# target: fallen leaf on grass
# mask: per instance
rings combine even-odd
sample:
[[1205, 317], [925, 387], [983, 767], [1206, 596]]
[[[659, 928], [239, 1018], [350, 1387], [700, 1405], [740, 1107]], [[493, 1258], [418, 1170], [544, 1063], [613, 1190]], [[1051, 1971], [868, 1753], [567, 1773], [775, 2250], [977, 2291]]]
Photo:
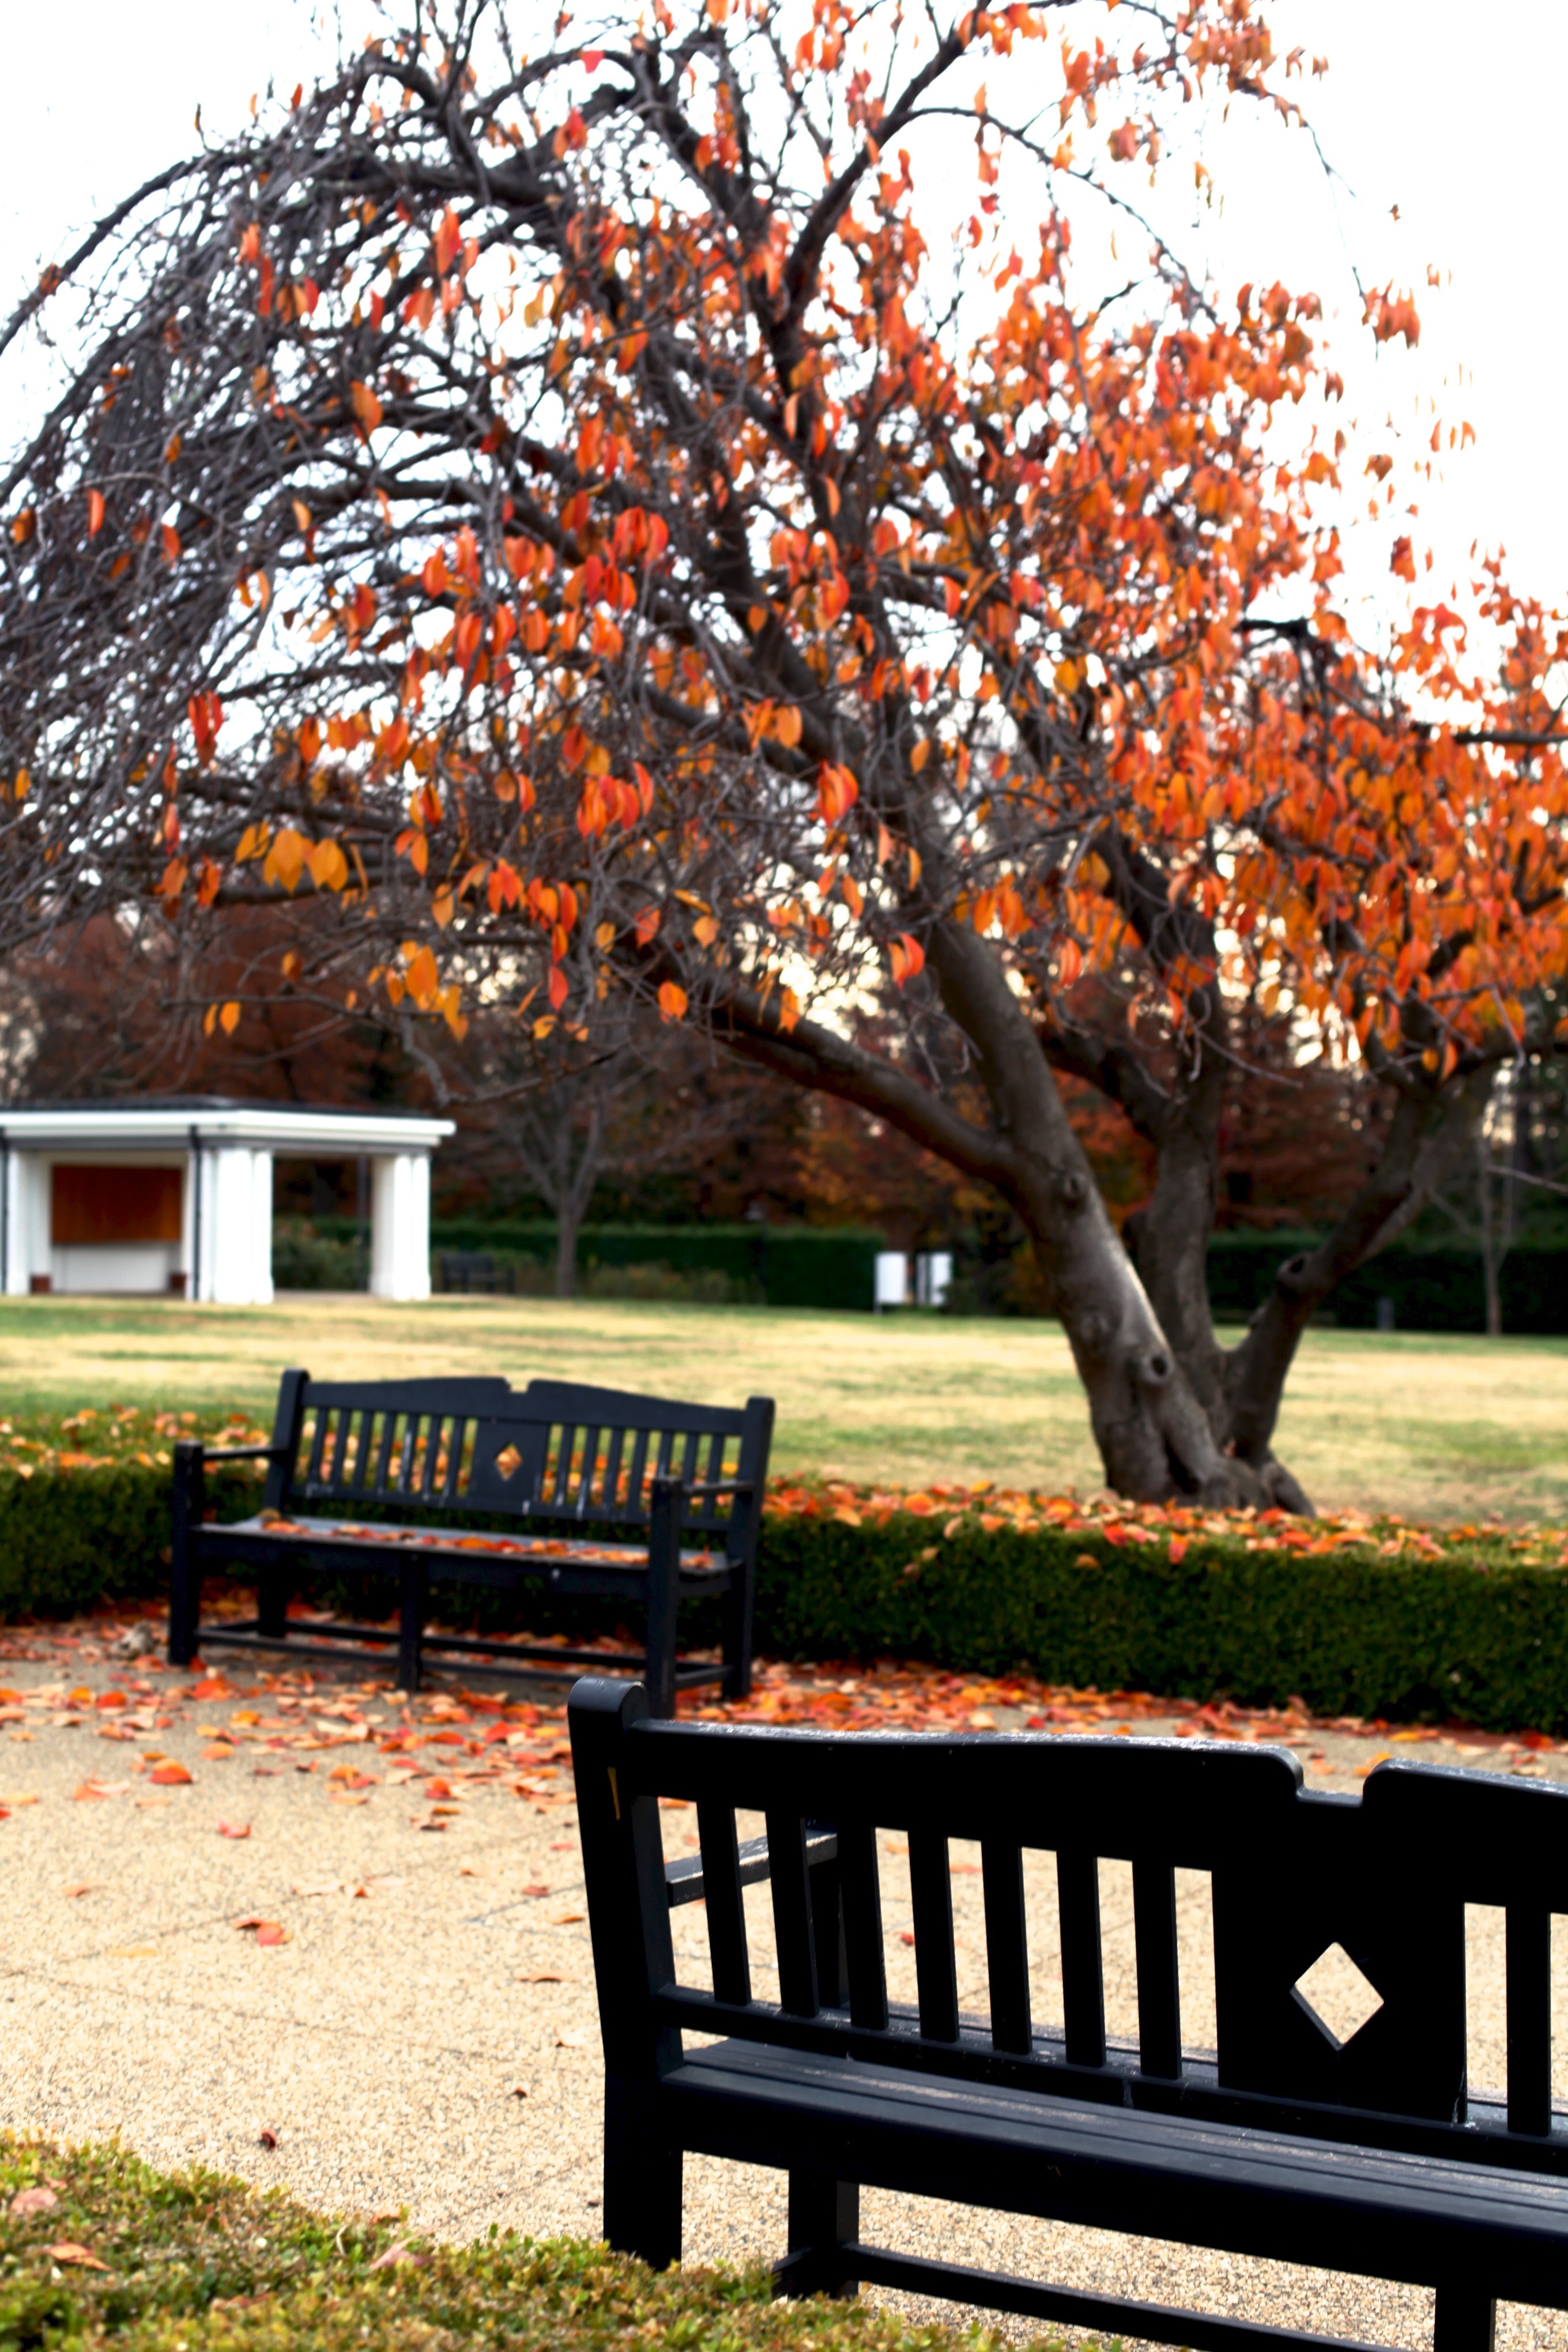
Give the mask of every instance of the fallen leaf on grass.
[[226, 1838], [236, 1840], [247, 1839], [251, 1833], [251, 1823], [240, 1825], [233, 1824], [220, 1818], [216, 1824], [217, 1833]]
[[96, 2270], [107, 2272], [110, 2266], [83, 2246], [70, 2242], [48, 2245], [47, 2252], [56, 2263], [92, 2268]]
[[150, 1945], [130, 1946], [110, 1948], [109, 1956], [128, 1958], [144, 1958], [159, 1957], [158, 1948]]
[[168, 1760], [155, 1764], [148, 1778], [153, 1785], [163, 1787], [192, 1785], [193, 1777], [184, 1766], [175, 1761]]
[[425, 2266], [429, 2260], [428, 2256], [415, 2254], [405, 2243], [399, 2242], [387, 2249], [367, 2266], [372, 2272], [405, 2263], [416, 2266]]
[[22, 2189], [11, 2200], [9, 2210], [12, 2216], [18, 2217], [54, 2210], [59, 2201], [56, 2192], [46, 2185]]

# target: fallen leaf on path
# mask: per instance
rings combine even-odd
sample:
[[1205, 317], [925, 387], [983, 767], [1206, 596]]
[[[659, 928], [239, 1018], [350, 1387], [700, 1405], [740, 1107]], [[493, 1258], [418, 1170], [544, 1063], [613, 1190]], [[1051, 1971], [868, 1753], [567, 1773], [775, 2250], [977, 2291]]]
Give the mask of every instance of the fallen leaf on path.
[[94, 1890], [95, 1882], [80, 1882], [67, 1886], [62, 1892], [67, 1899], [77, 1899]]
[[437, 1778], [426, 1781], [426, 1795], [431, 1800], [451, 1801], [454, 1793], [448, 1782], [445, 1779]]
[[[292, 1891], [296, 1895], [309, 1897], [328, 1895], [343, 1890], [343, 1881], [335, 1881], [293, 1885]], [[241, 1922], [242, 1926], [250, 1923]]]
[[56, 2263], [92, 2268], [107, 2272], [110, 2266], [83, 2246], [70, 2242], [65, 2242], [48, 2246], [47, 2252]]
[[257, 1934], [257, 1944], [261, 1947], [275, 1947], [287, 1944], [290, 1940], [288, 1931], [279, 1923], [261, 1923]]
[[217, 1833], [221, 1836], [234, 1840], [247, 1840], [251, 1835], [251, 1823], [240, 1825], [233, 1824], [220, 1818], [216, 1823]]
[[105, 1798], [125, 1791], [131, 1786], [129, 1782], [105, 1784], [90, 1780], [78, 1788], [74, 1795], [78, 1801]]
[[557, 2026], [554, 2030], [554, 2046], [559, 2048], [576, 2049], [587, 2046], [587, 2037], [572, 2032], [565, 2032]]
[[525, 1897], [539, 1898], [548, 1897], [552, 1891], [549, 1885], [541, 1884], [531, 1884], [522, 1887], [521, 1892]]
[[37, 1803], [39, 1800], [37, 1794], [8, 1794], [0, 1798], [0, 1805], [13, 1811]]
[[17, 2217], [55, 2210], [59, 2201], [56, 2192], [46, 2185], [19, 2190], [11, 2201], [9, 2209], [11, 2215]]
[[342, 1805], [363, 1806], [368, 1802], [368, 1792], [356, 1792], [342, 1789], [330, 1791], [330, 1801]]
[[110, 1948], [109, 1956], [128, 1958], [143, 1958], [160, 1957], [156, 1946], [140, 1945]]
[[203, 1760], [223, 1761], [230, 1759], [235, 1752], [234, 1748], [226, 1742], [207, 1747], [201, 1751]]
[[272, 2126], [264, 2125], [260, 2129], [258, 2135], [259, 2145], [268, 2149], [275, 2149], [278, 2145], [278, 2134]]
[[521, 2084], [514, 2084], [510, 2090], [510, 2095], [520, 2098], [527, 2098], [529, 2095], [529, 2090], [527, 2085]]
[[556, 1972], [530, 1972], [520, 1975], [517, 1980], [524, 1983], [534, 1984], [560, 1984], [574, 1980], [563, 1975]]
[[576, 1911], [552, 1916], [551, 1924], [561, 1926], [574, 1924], [581, 1924], [586, 1916]]
[[155, 1765], [148, 1778], [154, 1786], [172, 1786], [191, 1785], [193, 1777], [185, 1767], [178, 1762], [170, 1760]]

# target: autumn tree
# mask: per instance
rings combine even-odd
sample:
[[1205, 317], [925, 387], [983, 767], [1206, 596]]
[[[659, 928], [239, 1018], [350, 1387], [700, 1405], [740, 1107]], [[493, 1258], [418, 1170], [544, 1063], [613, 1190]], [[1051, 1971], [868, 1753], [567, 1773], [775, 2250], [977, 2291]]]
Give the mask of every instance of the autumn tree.
[[[0, 615], [0, 874], [15, 935], [149, 898], [193, 934], [228, 902], [313, 889], [339, 912], [295, 983], [342, 1013], [413, 1022], [432, 1055], [479, 1002], [579, 1045], [637, 1005], [897, 1128], [1017, 1213], [1081, 1374], [1107, 1477], [1126, 1495], [1305, 1504], [1272, 1439], [1299, 1335], [1339, 1279], [1405, 1227], [1470, 1139], [1499, 1066], [1556, 1043], [1531, 1009], [1563, 959], [1563, 776], [1548, 688], [1562, 625], [1486, 568], [1469, 594], [1420, 601], [1376, 661], [1357, 648], [1336, 605], [1339, 507], [1352, 480], [1310, 294], [1197, 285], [1153, 226], [1163, 155], [1203, 176], [1186, 124], [1253, 103], [1295, 119], [1302, 58], [1276, 57], [1259, 0], [904, 10], [843, 0], [671, 0], [554, 26], [488, 0], [444, 0], [125, 203], [20, 306], [78, 356], [5, 478]], [[1216, 1344], [1204, 1284], [1226, 1087], [1248, 1006], [1370, 1067], [1394, 1100], [1376, 1164], [1320, 1250], [1289, 1264], [1237, 1347]], [[1118, 1105], [1155, 1156], [1135, 1272], [1063, 1105], [1062, 1072]], [[1395, 577], [1423, 583], [1390, 457], [1369, 452], [1370, 490]], [[885, 1046], [858, 1043], [854, 1010], [891, 979], [902, 1015]], [[1410, 297], [1391, 286], [1367, 298], [1367, 333], [1415, 340]]]

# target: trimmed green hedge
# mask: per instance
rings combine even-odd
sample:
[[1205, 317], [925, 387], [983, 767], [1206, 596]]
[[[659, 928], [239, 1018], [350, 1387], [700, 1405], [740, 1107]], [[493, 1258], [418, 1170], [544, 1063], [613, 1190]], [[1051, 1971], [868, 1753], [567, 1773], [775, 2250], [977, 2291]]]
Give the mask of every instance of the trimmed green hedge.
[[[845, 1307], [869, 1311], [874, 1304], [874, 1260], [885, 1239], [879, 1232], [851, 1227], [779, 1226], [748, 1223], [736, 1224], [647, 1225], [585, 1225], [579, 1232], [577, 1259], [580, 1271], [590, 1274], [596, 1267], [662, 1265], [679, 1271], [717, 1271], [739, 1285], [756, 1284], [766, 1304], [773, 1307]], [[436, 1220], [431, 1223], [431, 1251], [479, 1250], [553, 1262], [557, 1232], [552, 1221], [503, 1224], [474, 1220]]]
[[[1405, 1719], [1460, 1718], [1495, 1728], [1568, 1734], [1568, 1592], [1562, 1536], [1480, 1533], [1439, 1543], [1399, 1526], [1331, 1535], [1237, 1521], [1222, 1535], [1100, 1524], [1023, 1530], [977, 1512], [866, 1514], [854, 1525], [796, 1490], [795, 1507], [767, 1515], [760, 1554], [755, 1640], [763, 1654], [805, 1658], [922, 1658], [958, 1671], [994, 1674], [1019, 1665], [1053, 1683], [1271, 1705], [1300, 1696], [1315, 1713]], [[167, 1586], [168, 1472], [132, 1463], [84, 1470], [0, 1471], [0, 1620], [79, 1612], [100, 1601], [162, 1596]], [[432, 1606], [447, 1623], [493, 1632], [525, 1623], [540, 1633], [611, 1630], [620, 1604], [565, 1603], [526, 1589], [517, 1596], [437, 1585]], [[212, 1475], [208, 1501], [226, 1518], [255, 1507], [255, 1480], [235, 1468]], [[689, 1622], [692, 1638], [717, 1637], [716, 1608]], [[353, 1586], [355, 1613], [374, 1612], [377, 1594]], [[1335, 1547], [1304, 1553], [1307, 1540]]]
[[1173, 1563], [1168, 1543], [1114, 1542], [1102, 1533], [985, 1531], [970, 1517], [948, 1538], [928, 1519], [898, 1513], [881, 1528], [852, 1528], [824, 1517], [768, 1520], [758, 1592], [758, 1648], [786, 1656], [923, 1658], [963, 1671], [994, 1675], [1021, 1664], [1054, 1684], [1277, 1705], [1300, 1696], [1314, 1713], [1407, 1720], [1458, 1718], [1500, 1729], [1568, 1730], [1568, 1580], [1562, 1568], [1513, 1551], [1507, 1537], [1481, 1538], [1434, 1559], [1417, 1549], [1385, 1558], [1373, 1541], [1310, 1557], [1281, 1549], [1248, 1549], [1256, 1537], [1195, 1538]]
[[[1401, 1244], [1388, 1248], [1344, 1280], [1330, 1299], [1326, 1314], [1341, 1328], [1375, 1328], [1380, 1299], [1391, 1299], [1397, 1330], [1483, 1333], [1486, 1327], [1483, 1270], [1478, 1252], [1459, 1245]], [[1216, 1318], [1245, 1322], [1271, 1292], [1277, 1267], [1298, 1251], [1314, 1246], [1321, 1236], [1309, 1231], [1236, 1231], [1215, 1234], [1209, 1242], [1206, 1266], [1208, 1294]], [[1504, 1330], [1513, 1336], [1547, 1336], [1568, 1332], [1568, 1245], [1514, 1246], [1504, 1260], [1498, 1277]]]

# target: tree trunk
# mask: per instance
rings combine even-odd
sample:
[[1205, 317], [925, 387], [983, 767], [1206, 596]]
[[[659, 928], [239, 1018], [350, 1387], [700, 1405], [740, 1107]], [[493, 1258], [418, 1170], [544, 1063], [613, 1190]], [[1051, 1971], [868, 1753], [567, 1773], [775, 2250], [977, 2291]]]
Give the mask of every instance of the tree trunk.
[[557, 1210], [558, 1234], [554, 1277], [554, 1295], [558, 1300], [569, 1300], [575, 1296], [576, 1259], [579, 1219], [564, 1201]]

